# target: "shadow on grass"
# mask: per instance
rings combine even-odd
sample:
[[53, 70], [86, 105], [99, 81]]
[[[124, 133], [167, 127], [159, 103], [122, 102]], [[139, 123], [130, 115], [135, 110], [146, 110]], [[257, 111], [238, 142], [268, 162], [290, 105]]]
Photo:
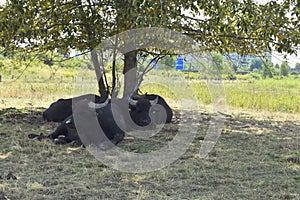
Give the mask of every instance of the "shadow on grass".
[[[142, 174], [123, 173], [107, 167], [93, 157], [83, 147], [60, 146], [46, 140], [39, 142], [28, 139], [27, 135], [31, 133], [51, 133], [58, 124], [43, 122], [41, 115], [43, 108], [31, 109], [9, 109], [0, 110], [0, 199], [299, 199], [300, 182], [299, 123], [294, 121], [259, 120], [249, 115], [227, 115], [223, 131], [216, 145], [207, 158], [199, 160], [199, 150], [209, 124], [209, 120], [214, 115], [203, 111], [194, 126], [199, 131], [187, 152], [171, 165], [161, 170]], [[138, 139], [128, 136], [118, 146], [128, 151], [143, 153], [158, 149], [172, 140], [178, 131], [179, 119], [177, 111], [172, 124], [165, 125], [160, 133], [151, 138], [145, 139]], [[8, 173], [16, 179], [7, 179]]]

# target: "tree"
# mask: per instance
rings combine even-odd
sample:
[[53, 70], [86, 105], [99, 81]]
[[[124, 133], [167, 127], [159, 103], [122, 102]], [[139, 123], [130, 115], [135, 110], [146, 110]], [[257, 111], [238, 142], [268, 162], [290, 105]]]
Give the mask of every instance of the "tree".
[[300, 63], [296, 63], [295, 66], [295, 70], [299, 72], [300, 72]]
[[212, 61], [214, 64], [218, 69], [221, 74], [223, 70], [223, 56], [220, 54], [216, 52], [212, 52], [211, 57], [212, 57]]
[[236, 71], [235, 70], [232, 66], [232, 63], [229, 61], [223, 61], [223, 74], [235, 74]]
[[[189, 36], [198, 42], [203, 51], [236, 52], [242, 55], [268, 51], [273, 47], [280, 52], [294, 53], [300, 42], [299, 35], [300, 18], [299, 1], [293, 0], [286, 0], [282, 2], [271, 1], [265, 4], [258, 4], [253, 0], [217, 0], [213, 1], [203, 0], [199, 1], [171, 0], [162, 1], [158, 0], [149, 1], [141, 0], [129, 0], [119, 1], [105, 0], [101, 1], [85, 0], [8, 0], [6, 5], [0, 9], [0, 47], [9, 50], [42, 51], [48, 50], [52, 51], [57, 50], [66, 52], [72, 48], [83, 52], [87, 51], [91, 52], [94, 67], [99, 83], [99, 91], [102, 96], [106, 97], [108, 93], [108, 83], [105, 83], [103, 66], [101, 66], [101, 60], [96, 53], [92, 51], [101, 41], [123, 31], [143, 27], [153, 27], [157, 26], [174, 30]], [[136, 81], [137, 56], [143, 51], [156, 56], [157, 51], [151, 51], [151, 49], [140, 49], [124, 53], [125, 93], [127, 87], [131, 88]], [[158, 52], [165, 54], [171, 54], [174, 52]], [[133, 74], [128, 74], [129, 70], [133, 70]], [[124, 45], [134, 45], [134, 43], [128, 43]]]
[[253, 59], [252, 61], [251, 59], [250, 67], [250, 71], [253, 71], [253, 69], [257, 69], [261, 70], [262, 68], [263, 63], [262, 63], [261, 59]]
[[169, 70], [171, 69], [175, 69], [176, 65], [176, 58], [173, 56], [165, 56], [165, 57], [161, 59], [162, 66], [160, 68]]
[[283, 76], [288, 76], [290, 70], [290, 66], [288, 65], [287, 61], [285, 61], [281, 63], [280, 68], [280, 75]]
[[264, 79], [267, 78], [273, 78], [275, 74], [275, 70], [274, 66], [271, 62], [267, 61], [264, 61], [263, 63], [262, 72], [262, 76]]
[[[93, 50], [102, 40], [122, 31], [142, 27], [146, 25], [157, 26], [164, 24], [168, 26], [178, 22], [170, 23], [170, 20], [175, 18], [180, 12], [181, 8], [178, 6], [172, 6], [176, 1], [170, 1], [164, 5], [159, 1], [147, 2], [149, 1], [103, 1], [99, 2], [95, 1], [67, 0], [26, 1], [8, 1], [7, 5], [2, 9], [0, 14], [3, 20], [0, 26], [0, 47], [13, 50], [18, 49], [29, 50], [33, 51], [37, 50], [41, 51], [46, 50], [52, 51], [57, 49], [65, 51], [72, 48], [81, 51], [90, 51], [96, 74], [99, 81], [99, 91], [102, 96], [106, 97], [108, 92], [108, 84], [105, 85], [103, 76], [104, 70], [101, 66], [97, 53]], [[125, 88], [131, 88], [136, 81], [135, 74], [126, 73], [130, 70], [136, 68], [138, 51], [124, 52], [124, 69], [123, 73], [131, 77], [125, 77]], [[15, 44], [26, 44], [21, 47]], [[133, 45], [133, 43], [129, 43], [124, 45]]]

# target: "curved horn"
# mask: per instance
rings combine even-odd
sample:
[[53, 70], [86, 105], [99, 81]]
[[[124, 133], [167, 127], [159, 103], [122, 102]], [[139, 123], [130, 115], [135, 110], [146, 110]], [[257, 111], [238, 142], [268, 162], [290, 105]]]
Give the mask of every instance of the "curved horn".
[[88, 103], [88, 107], [94, 109], [99, 109], [104, 107], [108, 104], [109, 100], [108, 97], [105, 102], [101, 103], [97, 104], [99, 103], [95, 103], [91, 101]]
[[158, 102], [158, 95], [154, 100], [150, 100], [150, 104], [152, 105], [156, 105]]
[[134, 106], [136, 105], [138, 101], [136, 100], [131, 99], [133, 98], [128, 98], [129, 105], [130, 104]]

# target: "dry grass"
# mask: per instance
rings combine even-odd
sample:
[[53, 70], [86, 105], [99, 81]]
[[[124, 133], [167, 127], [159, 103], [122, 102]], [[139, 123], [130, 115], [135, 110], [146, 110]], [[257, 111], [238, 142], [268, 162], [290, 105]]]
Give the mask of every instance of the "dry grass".
[[[0, 199], [26, 199], [30, 200], [49, 199], [158, 199], [299, 199], [300, 183], [299, 121], [278, 121], [270, 119], [258, 119], [245, 114], [227, 116], [224, 129], [215, 147], [208, 157], [204, 159], [198, 158], [198, 153], [212, 114], [202, 111], [195, 127], [197, 134], [187, 152], [171, 165], [161, 170], [148, 173], [137, 174], [120, 172], [107, 167], [86, 152], [84, 148], [74, 148], [68, 145], [58, 147], [48, 140], [42, 142], [29, 140], [26, 136], [30, 133], [50, 133], [58, 125], [53, 123], [46, 123], [41, 120], [41, 108], [29, 109], [0, 109], [0, 160], [1, 164], [0, 173]], [[139, 141], [128, 137], [118, 145], [122, 148], [134, 151], [148, 151], [173, 138], [178, 129], [178, 124], [174, 123], [166, 126], [153, 140]], [[7, 176], [10, 172], [15, 178]]]
[[[117, 171], [106, 166], [92, 156], [83, 147], [75, 148], [69, 145], [61, 146], [54, 145], [51, 141], [33, 141], [28, 139], [27, 135], [31, 133], [51, 133], [58, 125], [54, 123], [47, 123], [42, 120], [41, 113], [50, 103], [58, 99], [73, 96], [74, 85], [71, 77], [50, 81], [48, 76], [41, 77], [43, 73], [38, 73], [34, 70], [28, 80], [40, 80], [40, 82], [31, 82], [27, 80], [20, 80], [8, 85], [9, 80], [4, 77], [0, 87], [0, 199], [26, 199], [30, 200], [51, 199], [150, 199], [256, 199], [300, 199], [300, 158], [299, 141], [300, 137], [299, 100], [299, 84], [293, 80], [282, 85], [268, 90], [287, 89], [291, 93], [282, 93], [283, 98], [275, 99], [271, 91], [271, 96], [261, 95], [256, 108], [248, 98], [254, 95], [248, 91], [266, 90], [270, 84], [274, 86], [273, 82], [269, 81], [245, 84], [238, 83], [239, 87], [227, 82], [228, 93], [237, 95], [227, 95], [229, 105], [228, 114], [223, 131], [215, 147], [208, 157], [204, 159], [199, 159], [199, 151], [212, 115], [203, 108], [200, 113], [201, 117], [193, 125], [197, 133], [187, 152], [171, 165], [161, 170], [148, 173], [136, 174]], [[124, 149], [136, 152], [148, 152], [159, 148], [164, 144], [173, 139], [178, 130], [178, 124], [174, 123], [165, 126], [161, 133], [150, 139], [144, 140], [134, 139], [127, 137], [118, 146]], [[209, 95], [205, 86], [196, 81], [197, 88], [192, 88], [202, 103], [209, 103]], [[271, 99], [269, 106], [264, 109], [258, 106]], [[295, 113], [269, 112], [281, 108], [286, 112]], [[248, 111], [238, 110], [237, 106], [248, 109]], [[176, 101], [167, 100], [172, 105], [176, 105]], [[153, 88], [147, 92], [157, 91], [158, 87]], [[158, 90], [164, 95], [165, 89]], [[192, 117], [195, 113], [186, 113]], [[289, 105], [291, 95], [293, 102]], [[257, 88], [260, 84], [264, 88]]]

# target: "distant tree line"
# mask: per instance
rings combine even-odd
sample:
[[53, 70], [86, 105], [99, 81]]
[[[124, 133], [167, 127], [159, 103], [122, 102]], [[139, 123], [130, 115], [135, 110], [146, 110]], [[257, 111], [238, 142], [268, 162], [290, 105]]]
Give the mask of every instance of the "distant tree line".
[[[238, 67], [236, 64], [229, 60], [225, 60], [222, 54], [214, 52], [210, 54], [212, 61], [219, 71], [222, 78], [232, 80], [236, 79], [238, 74], [250, 74], [254, 78], [267, 78], [286, 77], [290, 75], [300, 75], [300, 63], [296, 63], [294, 69], [289, 66], [287, 61], [284, 61], [280, 64], [274, 64], [268, 61], [259, 58], [253, 59], [251, 61], [247, 67]], [[0, 55], [0, 70], [4, 72], [8, 70], [18, 69], [22, 66], [29, 64], [32, 66], [42, 66], [50, 68], [51, 77], [55, 76], [55, 75], [60, 68], [77, 68], [84, 67], [92, 70], [94, 66], [85, 58], [67, 59], [70, 57], [64, 53], [51, 53], [53, 52], [45, 53], [40, 53], [35, 55], [31, 54], [25, 54], [14, 52], [6, 52], [1, 54]], [[177, 56], [168, 55], [159, 60], [155, 69], [162, 70], [175, 70]], [[193, 62], [185, 61], [185, 70], [195, 71], [200, 70], [200, 66]], [[138, 70], [142, 72], [146, 65], [150, 62], [144, 60], [140, 62], [139, 61]], [[123, 66], [122, 60], [118, 60], [116, 66]], [[107, 70], [109, 73], [112, 69], [112, 63], [108, 65]], [[8, 65], [6, 60], [10, 60], [10, 64]], [[118, 70], [123, 70], [119, 67]]]
[[[280, 64], [274, 64], [267, 60], [260, 58], [256, 58], [251, 60], [251, 61], [247, 67], [238, 67], [236, 64], [229, 60], [225, 60], [222, 54], [214, 52], [210, 54], [212, 61], [219, 71], [222, 77], [226, 79], [236, 79], [236, 74], [249, 74], [256, 78], [264, 78], [262, 79], [269, 78], [282, 77], [286, 77], [290, 75], [296, 75], [300, 74], [300, 63], [296, 63], [295, 67], [293, 68], [290, 67], [287, 61], [284, 61]], [[159, 64], [159, 69], [168, 70], [175, 69], [176, 65], [176, 56], [167, 56], [163, 58]], [[186, 70], [199, 70], [199, 66], [192, 63], [186, 62], [185, 67]]]

